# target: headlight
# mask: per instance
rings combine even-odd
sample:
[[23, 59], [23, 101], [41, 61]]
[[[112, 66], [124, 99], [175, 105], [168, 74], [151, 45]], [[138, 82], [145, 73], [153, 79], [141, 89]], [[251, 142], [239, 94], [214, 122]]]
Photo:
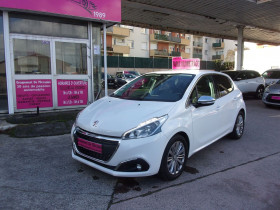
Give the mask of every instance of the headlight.
[[266, 87], [264, 92], [267, 93], [269, 93], [269, 87]]
[[135, 128], [128, 131], [123, 134], [122, 138], [125, 139], [132, 139], [143, 138], [154, 135], [160, 132], [161, 132], [161, 127], [167, 119], [168, 117], [168, 115], [164, 115], [164, 116], [157, 118], [153, 118], [147, 121], [140, 124]]

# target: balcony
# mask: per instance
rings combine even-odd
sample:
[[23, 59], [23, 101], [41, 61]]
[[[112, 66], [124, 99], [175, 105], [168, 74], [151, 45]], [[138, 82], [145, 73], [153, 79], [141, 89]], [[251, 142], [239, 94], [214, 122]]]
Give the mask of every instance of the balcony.
[[113, 53], [125, 54], [129, 54], [130, 52], [130, 48], [131, 47], [127, 46], [113, 45]]
[[202, 59], [202, 54], [193, 54], [193, 58], [197, 58]]
[[224, 60], [224, 55], [213, 55], [212, 58], [212, 60]]
[[156, 56], [154, 57], [168, 57], [169, 55], [170, 54], [166, 51], [158, 50], [150, 50], [150, 56], [152, 57]]
[[169, 36], [162, 34], [150, 34], [150, 41], [154, 41], [169, 42], [179, 44], [181, 44], [181, 38]]
[[204, 47], [203, 46], [203, 43], [202, 42], [198, 42], [194, 41], [193, 43], [193, 47], [200, 48]]
[[184, 59], [189, 59], [191, 57], [190, 54], [190, 53], [181, 52], [181, 57]]
[[172, 57], [180, 57], [181, 56], [181, 52], [172, 51], [170, 54]]
[[183, 39], [181, 39], [181, 44], [184, 45], [190, 46], [190, 40], [186, 39], [181, 38]]
[[107, 29], [107, 34], [112, 34], [114, 36], [125, 37], [129, 37], [130, 33], [130, 30], [129, 29], [115, 26], [111, 27]]
[[221, 42], [217, 43], [213, 43], [212, 46], [214, 48], [224, 48], [224, 42], [219, 43]]

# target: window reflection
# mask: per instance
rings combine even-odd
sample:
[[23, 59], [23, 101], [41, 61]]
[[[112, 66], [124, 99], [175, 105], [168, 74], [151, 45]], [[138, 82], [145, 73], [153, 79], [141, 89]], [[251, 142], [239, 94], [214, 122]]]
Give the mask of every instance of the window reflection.
[[50, 53], [50, 41], [38, 40], [17, 39], [13, 39], [14, 61], [15, 70], [15, 74], [50, 74], [51, 72]]
[[84, 39], [88, 38], [87, 22], [57, 18], [53, 17], [52, 18], [45, 16], [28, 15], [24, 14], [17, 14], [11, 13], [9, 21], [10, 29], [10, 33], [29, 34], [37, 35], [52, 36], [59, 37], [80, 38]]
[[87, 48], [86, 44], [77, 43], [57, 42], [55, 43], [56, 53], [56, 68], [57, 74], [87, 74]]

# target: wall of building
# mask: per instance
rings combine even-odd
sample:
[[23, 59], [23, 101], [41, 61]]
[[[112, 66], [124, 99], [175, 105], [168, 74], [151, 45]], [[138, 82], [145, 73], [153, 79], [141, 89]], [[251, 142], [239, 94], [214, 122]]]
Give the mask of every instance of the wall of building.
[[134, 41], [134, 46], [130, 48], [130, 52], [129, 56], [132, 57], [149, 57], [149, 31], [147, 28], [146, 30], [142, 28], [137, 27], [133, 27], [133, 30], [130, 31], [130, 36], [127, 38], [128, 42]]

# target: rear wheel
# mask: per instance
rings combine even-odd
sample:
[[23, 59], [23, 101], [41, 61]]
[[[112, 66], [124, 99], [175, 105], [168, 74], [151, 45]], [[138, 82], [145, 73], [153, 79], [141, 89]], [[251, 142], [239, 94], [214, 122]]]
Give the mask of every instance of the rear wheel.
[[179, 177], [182, 173], [184, 169], [185, 165], [188, 155], [188, 148], [184, 137], [180, 135], [175, 135], [177, 136], [172, 137], [165, 149], [162, 160], [161, 165], [159, 172], [160, 177], [165, 180], [173, 180]]
[[230, 137], [237, 140], [238, 138], [239, 140], [242, 136], [244, 131], [245, 122], [244, 121], [244, 114], [243, 112], [239, 112], [236, 119], [233, 131], [230, 133]]
[[264, 87], [262, 86], [258, 87], [258, 89], [256, 91], [256, 98], [258, 99], [262, 99], [264, 91]]

